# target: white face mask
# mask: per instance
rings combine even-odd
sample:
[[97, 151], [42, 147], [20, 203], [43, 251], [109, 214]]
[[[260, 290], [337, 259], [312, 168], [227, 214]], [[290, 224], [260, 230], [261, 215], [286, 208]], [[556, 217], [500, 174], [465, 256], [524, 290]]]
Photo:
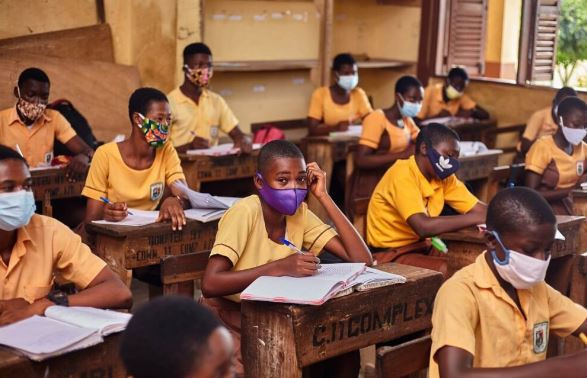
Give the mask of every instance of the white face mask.
[[446, 95], [448, 99], [452, 100], [460, 98], [465, 93], [459, 91], [451, 85], [448, 85], [446, 89]]
[[576, 129], [564, 126], [562, 116], [559, 117], [559, 118], [562, 131], [565, 138], [568, 142], [575, 146], [580, 144], [584, 139], [587, 135], [587, 129]]
[[342, 88], [349, 92], [355, 88], [358, 84], [359, 79], [358, 74], [353, 74], [355, 75], [346, 75], [338, 76], [337, 84]]
[[33, 192], [21, 190], [16, 192], [0, 193], [0, 229], [6, 231], [11, 231], [19, 228], [29, 223], [30, 220], [36, 209]]
[[549, 256], [547, 260], [542, 260], [531, 257], [519, 252], [513, 251], [506, 248], [503, 244], [497, 233], [493, 230], [493, 234], [505, 253], [505, 259], [500, 261], [494, 250], [491, 252], [496, 269], [501, 278], [510, 283], [515, 288], [519, 290], [523, 289], [527, 289], [545, 280], [546, 273], [551, 257]]

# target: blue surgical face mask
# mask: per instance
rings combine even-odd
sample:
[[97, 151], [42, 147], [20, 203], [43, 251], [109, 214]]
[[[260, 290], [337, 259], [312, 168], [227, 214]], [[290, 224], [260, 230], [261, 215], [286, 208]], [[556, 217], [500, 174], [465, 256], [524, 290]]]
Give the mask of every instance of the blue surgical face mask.
[[442, 180], [447, 178], [458, 171], [460, 165], [458, 160], [454, 158], [450, 157], [445, 157], [442, 155], [431, 146], [427, 146], [427, 155], [430, 162], [437, 176]]
[[28, 224], [36, 208], [33, 193], [29, 191], [21, 190], [16, 192], [0, 193], [0, 229], [6, 231], [12, 231]]
[[401, 94], [397, 95], [402, 99], [403, 103], [403, 105], [399, 107], [400, 112], [403, 117], [408, 117], [412, 118], [416, 117], [419, 113], [422, 107], [422, 103], [421, 102], [415, 103], [417, 102], [409, 102], [405, 100]]

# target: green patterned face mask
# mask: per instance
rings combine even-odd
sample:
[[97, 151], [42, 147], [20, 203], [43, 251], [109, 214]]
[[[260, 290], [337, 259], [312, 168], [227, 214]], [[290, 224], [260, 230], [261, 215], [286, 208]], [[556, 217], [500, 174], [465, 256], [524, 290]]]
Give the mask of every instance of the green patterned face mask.
[[142, 120], [142, 124], [139, 126], [145, 136], [146, 141], [151, 147], [158, 148], [162, 147], [166, 142], [168, 138], [169, 126], [165, 124], [161, 124], [142, 115], [143, 114], [138, 113]]

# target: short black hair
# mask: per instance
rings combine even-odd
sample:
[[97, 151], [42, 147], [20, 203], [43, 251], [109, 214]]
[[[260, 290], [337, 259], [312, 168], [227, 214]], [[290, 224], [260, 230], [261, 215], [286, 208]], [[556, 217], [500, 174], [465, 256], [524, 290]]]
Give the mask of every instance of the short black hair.
[[468, 74], [464, 68], [460, 67], [453, 67], [448, 73], [448, 77], [449, 79], [453, 78], [457, 78], [459, 77], [466, 81], [470, 80]]
[[264, 145], [260, 151], [257, 160], [257, 171], [263, 174], [270, 162], [279, 158], [304, 158], [304, 156], [300, 149], [293, 143], [285, 140], [274, 140]]
[[203, 54], [207, 55], [212, 56], [212, 53], [210, 49], [206, 44], [199, 42], [198, 43], [194, 43], [190, 44], [184, 48], [183, 53], [183, 58], [184, 64], [187, 63], [188, 58], [193, 55], [198, 54]]
[[574, 96], [570, 96], [563, 99], [558, 105], [556, 115], [558, 116], [562, 116], [567, 114], [574, 110], [584, 111], [583, 112], [587, 111], [587, 106], [584, 101], [579, 98]]
[[356, 64], [356, 61], [352, 55], [348, 53], [343, 53], [336, 55], [333, 60], [332, 67], [333, 71], [339, 71], [342, 67], [344, 65], [350, 65], [352, 66]]
[[29, 80], [33, 80], [49, 84], [50, 86], [50, 81], [48, 75], [42, 70], [38, 68], [34, 67], [30, 67], [21, 72], [18, 78], [18, 87], [21, 88], [24, 83]]
[[196, 368], [202, 355], [206, 351], [208, 339], [214, 330], [221, 326], [219, 320], [206, 308], [187, 297], [171, 296], [156, 298], [142, 306], [131, 319], [123, 335], [120, 351], [120, 355], [129, 374], [136, 378], [157, 378], [161, 377], [176, 378], [184, 378]]
[[422, 87], [422, 83], [414, 76], [408, 75], [404, 76], [403, 76], [396, 82], [395, 87], [395, 93], [405, 94], [411, 87], [415, 87], [419, 88]]
[[577, 93], [573, 88], [569, 87], [561, 87], [556, 93], [553, 99], [553, 104], [555, 105], [559, 103], [563, 99], [567, 97], [573, 96], [577, 97]]
[[10, 160], [10, 159], [22, 161], [28, 168], [28, 164], [25, 158], [22, 156], [15, 150], [7, 146], [3, 145], [0, 144], [0, 162], [6, 160]]
[[442, 142], [455, 140], [460, 141], [459, 135], [452, 129], [444, 125], [437, 123], [432, 123], [423, 127], [417, 137], [416, 142], [416, 151], [419, 151], [421, 144], [425, 143], [428, 148], [435, 147]]
[[144, 117], [150, 108], [151, 102], [156, 102], [160, 101], [169, 102], [165, 94], [157, 89], [148, 87], [144, 87], [136, 90], [132, 93], [129, 99], [128, 109], [129, 117], [132, 122], [132, 117], [135, 112], [141, 113]]
[[523, 232], [529, 226], [533, 225], [556, 224], [556, 217], [551, 207], [541, 194], [532, 189], [525, 187], [515, 187], [501, 190], [495, 196], [488, 205], [486, 223], [489, 230], [494, 230], [499, 234], [517, 232]]

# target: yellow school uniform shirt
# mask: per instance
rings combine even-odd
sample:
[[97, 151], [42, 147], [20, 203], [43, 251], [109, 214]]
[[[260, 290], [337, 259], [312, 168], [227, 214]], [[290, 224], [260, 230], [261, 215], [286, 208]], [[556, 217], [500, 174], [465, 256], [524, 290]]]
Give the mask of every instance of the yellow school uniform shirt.
[[171, 143], [165, 143], [163, 147], [156, 149], [156, 155], [151, 167], [143, 170], [136, 170], [128, 167], [123, 160], [117, 143], [111, 142], [98, 148], [93, 157], [82, 195], [99, 201], [101, 197], [106, 197], [113, 202], [126, 202], [129, 208], [134, 208], [144, 210], [154, 210], [160, 202], [165, 186], [170, 184], [177, 180], [185, 180], [178, 155]]
[[170, 129], [170, 139], [174, 146], [180, 146], [191, 142], [195, 136], [210, 140], [212, 144], [217, 144], [218, 140], [218, 129], [228, 134], [238, 125], [238, 121], [224, 99], [219, 95], [207, 89], [203, 89], [197, 105], [193, 100], [182, 93], [179, 87], [168, 94], [168, 98], [171, 110], [172, 121]]
[[417, 242], [420, 238], [407, 222], [408, 217], [418, 213], [424, 213], [431, 217], [439, 216], [445, 203], [449, 205], [460, 213], [466, 213], [472, 209], [479, 200], [467, 190], [464, 184], [453, 175], [443, 180], [435, 179], [428, 181], [421, 172], [416, 164], [415, 157], [411, 156], [408, 160], [398, 160], [394, 165], [390, 167], [377, 185], [369, 202], [367, 217], [367, 241], [370, 246], [381, 248], [396, 248]]
[[567, 298], [544, 282], [538, 284], [527, 290], [518, 290], [518, 296], [526, 318], [498, 282], [486, 261], [484, 254], [480, 254], [474, 263], [458, 271], [442, 285], [436, 297], [432, 319], [432, 344], [429, 369], [429, 378], [439, 377], [438, 365], [434, 359], [435, 353], [444, 346], [458, 347], [474, 355], [473, 367], [482, 368], [516, 366], [545, 360], [548, 343], [549, 331], [553, 331], [557, 336], [565, 337], [577, 330], [587, 318], [587, 310]]
[[447, 110], [452, 116], [456, 115], [459, 109], [468, 110], [474, 108], [476, 104], [468, 95], [464, 94], [459, 98], [445, 102], [443, 96], [443, 83], [439, 83], [435, 84], [431, 84], [425, 89], [422, 108], [417, 117], [421, 119], [432, 118], [438, 115], [443, 110]]
[[88, 246], [82, 243], [80, 237], [71, 231], [67, 226], [52, 218], [35, 214], [28, 224], [18, 229], [16, 241], [8, 265], [0, 259], [0, 300], [22, 298], [31, 303], [36, 300], [47, 296], [52, 287], [54, 278], [57, 274], [66, 281], [74, 283], [80, 290], [86, 288], [102, 270], [106, 266], [105, 262], [91, 252]]
[[549, 135], [537, 140], [531, 147], [526, 156], [525, 165], [525, 169], [536, 173], [542, 175], [550, 164], [554, 163], [555, 168], [558, 173], [558, 181], [556, 189], [564, 189], [574, 187], [580, 179], [585, 170], [587, 148], [587, 144], [583, 142], [579, 145], [574, 147], [572, 156], [568, 154], [556, 146], [553, 136]]
[[523, 134], [523, 137], [531, 141], [534, 141], [541, 137], [545, 135], [554, 135], [558, 128], [558, 125], [554, 121], [552, 117], [552, 110], [550, 106], [534, 112], [527, 122], [526, 127]]
[[357, 87], [350, 92], [350, 99], [348, 103], [341, 105], [334, 102], [331, 95], [329, 86], [324, 86], [315, 90], [312, 95], [308, 113], [308, 117], [320, 120], [325, 124], [331, 126], [335, 126], [340, 122], [359, 119], [370, 113], [372, 109], [366, 94], [362, 89]]
[[73, 138], [76, 134], [68, 121], [57, 111], [50, 109], [46, 109], [41, 117], [29, 128], [21, 121], [17, 113], [16, 106], [0, 111], [0, 143], [15, 149], [17, 144], [22, 152], [30, 167], [35, 167], [43, 163], [50, 163], [53, 158], [53, 152], [54, 138], [64, 144]]
[[404, 151], [410, 144], [415, 141], [420, 130], [411, 118], [407, 117], [403, 118], [404, 127], [393, 124], [389, 121], [382, 110], [379, 109], [369, 114], [364, 120], [362, 131], [359, 143], [373, 149], [378, 149], [383, 132], [388, 132], [390, 143], [389, 153], [398, 153]]
[[[214, 245], [211, 251], [211, 256], [220, 255], [229, 259], [233, 265], [231, 271], [239, 271], [254, 268], [288, 256], [294, 253], [289, 247], [273, 242], [269, 237], [266, 229], [260, 201], [258, 195], [252, 195], [236, 202], [224, 215], [220, 221]], [[320, 253], [329, 240], [337, 235], [336, 231], [328, 225], [323, 223], [318, 217], [309, 210], [306, 203], [302, 203], [293, 216], [286, 216], [286, 238], [300, 249], [304, 249], [315, 255]], [[225, 297], [236, 302], [240, 302], [239, 293]]]

